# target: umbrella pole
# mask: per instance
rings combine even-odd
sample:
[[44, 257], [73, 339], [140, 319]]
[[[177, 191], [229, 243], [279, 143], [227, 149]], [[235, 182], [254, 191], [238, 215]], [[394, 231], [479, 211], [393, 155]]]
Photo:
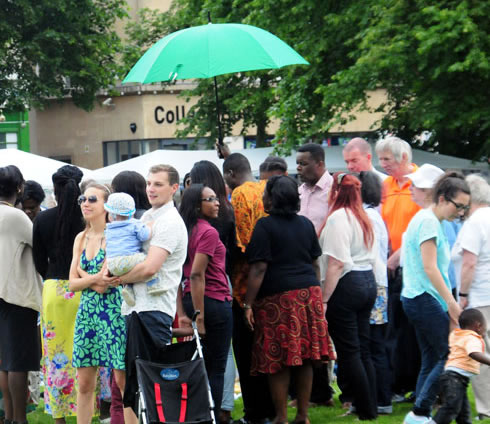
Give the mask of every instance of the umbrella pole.
[[217, 80], [215, 76], [214, 79], [215, 96], [216, 102], [217, 117], [218, 129], [218, 143], [223, 146], [223, 140], [221, 124], [220, 115], [220, 110], [218, 92]]

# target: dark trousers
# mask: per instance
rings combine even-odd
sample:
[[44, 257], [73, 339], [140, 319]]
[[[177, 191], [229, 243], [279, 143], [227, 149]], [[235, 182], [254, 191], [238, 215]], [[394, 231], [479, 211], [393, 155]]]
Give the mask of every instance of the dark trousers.
[[[204, 322], [206, 333], [202, 340], [204, 359], [212, 395], [215, 405], [215, 414], [220, 412], [223, 393], [224, 376], [229, 348], [231, 341], [233, 323], [231, 302], [227, 301], [221, 301], [204, 296]], [[183, 305], [187, 316], [192, 317], [194, 312], [192, 301], [190, 294], [186, 294], [183, 299]]]
[[377, 415], [376, 390], [376, 378], [370, 351], [370, 326], [369, 322], [371, 310], [374, 304], [377, 292], [376, 285], [372, 271], [351, 271], [341, 278], [328, 303], [326, 316], [329, 326], [329, 331], [336, 347], [338, 359], [338, 366], [344, 378], [344, 382], [347, 386], [347, 392], [352, 393], [357, 413], [361, 419], [374, 419]]
[[400, 297], [403, 283], [402, 278], [402, 268], [398, 267], [394, 277], [389, 279], [388, 288], [388, 313], [387, 346], [392, 377], [392, 392], [399, 394], [403, 394], [415, 390], [417, 379], [419, 374], [421, 361], [420, 352], [414, 327], [409, 321], [403, 309]]
[[469, 378], [457, 373], [453, 371], [445, 371], [441, 376], [439, 381], [440, 387], [440, 394], [442, 405], [437, 412], [433, 420], [438, 424], [450, 424], [454, 419], [459, 424], [469, 424], [472, 422], [471, 417], [471, 409], [467, 394], [467, 389], [469, 381]]
[[387, 406], [391, 405], [391, 399], [392, 395], [391, 390], [391, 384], [392, 380], [388, 352], [386, 344], [386, 333], [388, 324], [383, 324], [379, 325], [370, 325], [370, 345], [371, 355], [376, 375], [377, 403], [378, 406]]
[[252, 421], [257, 421], [266, 418], [271, 418], [275, 417], [275, 410], [270, 393], [267, 376], [266, 375], [250, 376], [251, 360], [251, 354], [253, 346], [253, 333], [246, 326], [244, 320], [244, 314], [243, 310], [237, 302], [233, 300], [233, 323], [234, 327], [233, 336], [233, 348], [238, 371], [239, 375], [244, 407], [244, 414], [246, 419]]

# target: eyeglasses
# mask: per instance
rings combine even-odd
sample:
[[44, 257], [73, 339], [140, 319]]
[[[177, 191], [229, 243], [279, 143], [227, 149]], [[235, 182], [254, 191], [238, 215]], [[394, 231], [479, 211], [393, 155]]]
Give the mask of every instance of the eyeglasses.
[[93, 195], [89, 196], [88, 197], [84, 195], [80, 195], [78, 198], [78, 204], [81, 205], [85, 202], [87, 201], [92, 204], [97, 202], [98, 200], [97, 196]]
[[464, 211], [465, 213], [469, 211], [470, 207], [470, 205], [465, 205], [457, 203], [450, 199], [446, 199], [450, 202], [455, 206], [458, 211]]
[[202, 198], [201, 201], [210, 202], [219, 202], [219, 198], [218, 197], [210, 196], [212, 197]]

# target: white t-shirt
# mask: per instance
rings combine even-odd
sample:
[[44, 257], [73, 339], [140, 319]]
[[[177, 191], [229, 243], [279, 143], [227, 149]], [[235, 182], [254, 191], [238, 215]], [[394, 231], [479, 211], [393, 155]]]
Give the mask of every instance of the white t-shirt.
[[473, 279], [469, 292], [469, 307], [490, 306], [490, 207], [483, 207], [476, 210], [463, 225], [458, 235], [451, 254], [451, 258], [455, 266], [456, 273], [459, 281], [461, 272], [463, 249], [477, 255], [477, 262]]
[[324, 280], [327, 268], [328, 255], [340, 261], [344, 264], [340, 278], [349, 272], [355, 270], [369, 270], [373, 269], [378, 251], [375, 233], [373, 245], [369, 248], [365, 247], [362, 228], [356, 218], [344, 209], [338, 209], [329, 216], [319, 239], [322, 250], [322, 255], [320, 258], [320, 266], [321, 278]]
[[162, 295], [152, 295], [147, 293], [147, 284], [139, 283], [133, 285], [136, 303], [131, 307], [124, 302], [122, 304], [122, 315], [128, 315], [133, 312], [160, 311], [174, 317], [176, 312], [176, 301], [178, 290], [182, 275], [182, 268], [187, 255], [187, 230], [183, 221], [172, 201], [158, 209], [146, 211], [141, 218], [141, 222], [148, 223], [154, 220], [151, 239], [143, 244], [143, 251], [147, 254], [150, 246], [155, 246], [166, 250], [169, 254], [159, 271], [157, 275], [166, 290]]
[[388, 285], [387, 267], [388, 249], [388, 233], [384, 222], [377, 208], [364, 205], [364, 208], [372, 224], [378, 246], [378, 256], [373, 270], [375, 275], [376, 283], [380, 286], [387, 287]]

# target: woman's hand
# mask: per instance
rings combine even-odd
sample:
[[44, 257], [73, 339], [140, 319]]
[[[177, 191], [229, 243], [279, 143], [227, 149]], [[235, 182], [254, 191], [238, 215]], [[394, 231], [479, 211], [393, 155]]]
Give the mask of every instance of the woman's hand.
[[255, 320], [254, 319], [253, 310], [249, 308], [244, 310], [244, 317], [246, 326], [248, 327], [250, 331], [253, 331], [254, 329]]
[[456, 328], [460, 325], [458, 325], [458, 321], [459, 317], [462, 312], [462, 309], [458, 303], [454, 300], [448, 303], [448, 311], [451, 322], [451, 328]]
[[196, 324], [198, 332], [201, 338], [205, 336], [206, 335], [206, 331], [204, 323], [204, 317], [201, 315], [199, 315], [196, 320]]

